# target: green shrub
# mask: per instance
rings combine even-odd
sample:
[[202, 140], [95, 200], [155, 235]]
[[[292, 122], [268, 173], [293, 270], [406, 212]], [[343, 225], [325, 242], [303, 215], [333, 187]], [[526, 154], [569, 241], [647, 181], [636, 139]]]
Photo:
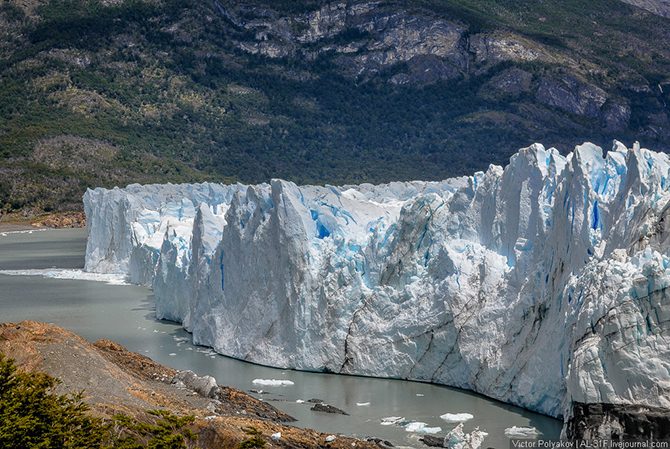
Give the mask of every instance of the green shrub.
[[142, 448], [155, 449], [183, 449], [187, 447], [186, 443], [195, 439], [195, 435], [187, 426], [194, 422], [194, 416], [179, 417], [166, 410], [151, 410], [150, 414], [158, 418], [155, 423], [140, 422], [124, 415], [118, 415], [114, 417], [114, 428], [118, 429], [115, 439], [114, 449], [138, 449]]
[[254, 427], [247, 427], [242, 429], [248, 435], [250, 435], [250, 437], [244, 440], [238, 445], [238, 449], [261, 449], [266, 447], [266, 443], [262, 436], [261, 432]]

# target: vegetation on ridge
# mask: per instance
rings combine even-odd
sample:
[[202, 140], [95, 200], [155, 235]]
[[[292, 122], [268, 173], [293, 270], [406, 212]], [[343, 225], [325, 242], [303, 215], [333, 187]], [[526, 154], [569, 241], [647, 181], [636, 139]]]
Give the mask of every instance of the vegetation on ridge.
[[[124, 185], [131, 182], [189, 182], [202, 180], [261, 182], [277, 176], [300, 183], [349, 183], [417, 179], [440, 179], [484, 169], [491, 163], [504, 164], [512, 152], [537, 140], [566, 150], [586, 139], [607, 146], [613, 137], [661, 149], [669, 148], [670, 21], [619, 2], [606, 0], [549, 2], [474, 0], [422, 0], [418, 2], [382, 2], [379, 14], [413, 14], [431, 20], [443, 19], [464, 25], [464, 45], [479, 33], [521, 39], [529, 50], [547, 55], [534, 61], [498, 60], [471, 63], [456, 76], [424, 82], [394, 83], [394, 76], [442, 66], [429, 58], [397, 62], [364, 76], [351, 77], [352, 63], [326, 47], [356, 45], [379, 38], [353, 27], [317, 42], [299, 44], [298, 54], [272, 57], [243, 50], [243, 45], [263, 43], [261, 33], [236, 25], [227, 14], [235, 13], [248, 22], [268, 20], [269, 33], [283, 34], [268, 17], [301, 17], [328, 3], [320, 1], [247, 2], [178, 0], [10, 0], [0, 5], [0, 210], [75, 210], [86, 187]], [[631, 113], [621, 126], [609, 129], [602, 116], [577, 113], [549, 98], [542, 101], [537, 89], [567, 77], [592, 88], [584, 97], [606, 91], [608, 100], [601, 109], [617, 104]], [[495, 86], [512, 68], [531, 75], [530, 86], [511, 94]], [[282, 51], [293, 47], [272, 37], [268, 41]], [[371, 56], [370, 50], [359, 50], [362, 57]]]

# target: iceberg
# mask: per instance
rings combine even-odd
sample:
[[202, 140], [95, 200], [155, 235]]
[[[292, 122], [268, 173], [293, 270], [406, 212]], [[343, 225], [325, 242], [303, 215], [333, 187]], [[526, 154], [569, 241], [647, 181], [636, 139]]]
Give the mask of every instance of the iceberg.
[[443, 447], [451, 449], [479, 449], [484, 439], [488, 436], [487, 432], [479, 430], [477, 426], [472, 432], [468, 433], [463, 431], [463, 424], [460, 423], [446, 435], [443, 441]]
[[504, 168], [493, 164], [484, 172], [440, 182], [395, 182], [381, 185], [331, 186], [302, 186], [276, 179], [267, 184], [131, 185], [125, 188], [87, 190], [84, 199], [89, 231], [85, 268], [87, 272], [124, 275], [132, 282], [154, 288], [157, 317], [181, 322], [196, 344], [212, 347], [221, 354], [276, 367], [427, 381], [467, 389], [552, 416], [570, 418], [574, 403], [636, 404], [651, 407], [670, 408], [670, 342], [664, 336], [670, 325], [670, 226], [669, 157], [665, 154], [616, 142], [609, 153], [587, 142], [566, 156], [538, 144], [519, 150]]
[[381, 419], [381, 423], [380, 424], [384, 426], [399, 425], [405, 425], [409, 423], [410, 422], [406, 421], [404, 417], [400, 417], [392, 416], [390, 417], [386, 417]]
[[418, 433], [427, 434], [434, 434], [438, 433], [442, 431], [441, 427], [428, 427], [427, 423], [423, 422], [415, 421], [408, 423], [405, 427], [406, 432]]
[[266, 379], [265, 379], [254, 379], [251, 383], [255, 385], [268, 386], [293, 386], [294, 384], [295, 383], [289, 380]]
[[510, 438], [523, 439], [532, 439], [536, 438], [539, 434], [538, 430], [533, 427], [525, 427], [514, 426], [505, 429], [504, 432], [505, 435]]
[[453, 414], [451, 413], [447, 413], [440, 416], [440, 418], [449, 423], [459, 423], [467, 421], [472, 419], [475, 417], [471, 414], [467, 413], [457, 413]]

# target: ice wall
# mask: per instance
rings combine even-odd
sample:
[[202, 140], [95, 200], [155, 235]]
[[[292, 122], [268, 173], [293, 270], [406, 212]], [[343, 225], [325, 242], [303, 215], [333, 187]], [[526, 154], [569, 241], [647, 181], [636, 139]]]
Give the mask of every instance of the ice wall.
[[608, 154], [588, 142], [565, 157], [538, 144], [515, 153], [507, 167], [491, 166], [486, 172], [438, 183], [422, 182], [335, 187], [301, 186], [279, 180], [256, 186], [206, 184], [151, 186], [88, 190], [84, 198], [89, 227], [86, 270], [127, 274], [132, 281], [154, 287], [158, 317], [183, 322], [196, 343], [211, 346], [222, 354], [279, 367], [423, 380], [461, 387], [554, 416], [569, 415], [572, 402], [670, 406], [670, 344], [664, 336], [670, 321], [668, 211], [668, 155], [639, 148], [628, 149], [618, 142]]

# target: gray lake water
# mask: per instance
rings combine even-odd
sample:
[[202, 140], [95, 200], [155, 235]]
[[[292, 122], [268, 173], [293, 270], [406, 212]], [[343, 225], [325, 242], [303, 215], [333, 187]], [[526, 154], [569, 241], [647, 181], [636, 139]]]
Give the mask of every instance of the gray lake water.
[[[298, 419], [297, 426], [314, 428], [323, 432], [383, 438], [401, 446], [425, 447], [418, 439], [420, 435], [408, 432], [402, 427], [381, 425], [382, 418], [396, 416], [441, 427], [442, 435], [456, 426], [439, 419], [444, 413], [470, 413], [475, 417], [465, 423], [464, 430], [469, 431], [478, 426], [489, 434], [481, 447], [509, 448], [509, 441], [503, 430], [512, 426], [531, 426], [537, 428], [544, 438], [558, 438], [561, 426], [560, 421], [461, 390], [424, 383], [293, 371], [265, 367], [214, 354], [206, 348], [191, 345], [189, 335], [176, 324], [155, 320], [151, 290], [140, 286], [112, 285], [92, 281], [53, 279], [39, 276], [9, 276], [0, 274], [0, 322], [14, 322], [28, 319], [53, 323], [71, 330], [91, 341], [103, 338], [114, 340], [131, 350], [146, 355], [159, 362], [177, 369], [187, 369], [216, 377], [219, 383], [246, 391], [261, 388], [269, 394], [254, 395], [268, 401]], [[54, 230], [29, 233], [0, 233], [0, 270], [11, 270], [83, 267], [86, 234], [85, 230]], [[333, 415], [310, 411], [310, 403], [297, 403], [297, 401], [318, 398], [348, 412], [350, 416]], [[295, 385], [282, 387], [260, 387], [252, 384], [252, 379], [289, 379]], [[356, 405], [369, 402], [365, 407]]]

